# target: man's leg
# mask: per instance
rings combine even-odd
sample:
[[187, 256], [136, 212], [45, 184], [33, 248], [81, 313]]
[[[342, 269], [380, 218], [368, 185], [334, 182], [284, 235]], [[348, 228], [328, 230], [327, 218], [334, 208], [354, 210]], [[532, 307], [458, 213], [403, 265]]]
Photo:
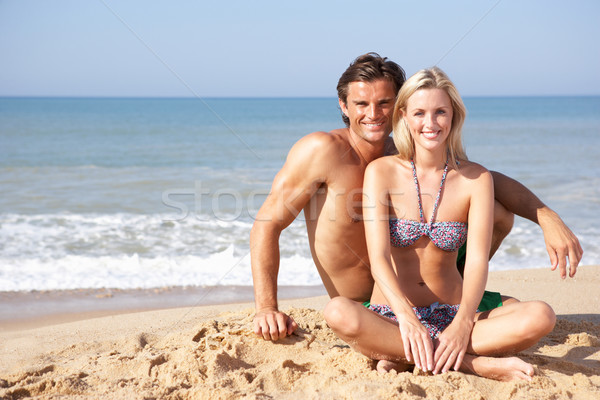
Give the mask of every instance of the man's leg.
[[510, 232], [513, 226], [514, 222], [514, 214], [507, 210], [502, 204], [495, 200], [494, 215], [494, 221], [493, 232], [490, 250], [489, 259], [491, 259], [500, 246], [502, 242], [505, 238]]
[[[509, 211], [499, 202], [495, 200], [494, 217], [494, 223], [492, 240], [489, 258], [491, 259], [501, 244], [504, 239], [510, 232], [514, 223], [514, 214]], [[518, 300], [512, 297], [498, 294], [500, 293], [486, 291], [479, 306], [479, 311], [486, 311], [504, 305], [518, 302]], [[457, 266], [462, 277], [464, 270], [464, 265], [466, 257], [466, 244], [459, 249], [457, 257]]]
[[[507, 210], [502, 204], [495, 200], [494, 213], [494, 222], [492, 238], [489, 256], [490, 260], [498, 249], [503, 241], [512, 229], [514, 222], [514, 214]], [[462, 245], [457, 252], [457, 266], [461, 276], [463, 276], [466, 257], [466, 244]]]
[[[500, 246], [502, 242], [510, 232], [514, 224], [514, 214], [507, 210], [502, 204], [495, 200], [494, 215], [494, 223], [492, 239], [489, 258], [491, 259]], [[518, 302], [520, 301], [513, 297], [502, 295], [502, 305], [510, 304]]]

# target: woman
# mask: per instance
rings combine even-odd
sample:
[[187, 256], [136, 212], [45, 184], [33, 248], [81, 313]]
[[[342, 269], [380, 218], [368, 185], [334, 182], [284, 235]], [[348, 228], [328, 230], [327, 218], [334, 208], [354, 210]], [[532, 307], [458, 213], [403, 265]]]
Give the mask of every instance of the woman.
[[[516, 302], [482, 313], [477, 310], [487, 281], [488, 259], [492, 233], [494, 197], [492, 176], [485, 168], [468, 160], [463, 149], [461, 132], [466, 112], [462, 101], [454, 85], [438, 67], [419, 71], [402, 85], [394, 109], [394, 140], [399, 154], [374, 160], [366, 169], [364, 181], [363, 211], [371, 271], [376, 283], [369, 308], [342, 297], [333, 298], [325, 310], [325, 317], [330, 327], [356, 350], [379, 361], [378, 370], [384, 371], [413, 363], [420, 369], [435, 373], [446, 372], [452, 368], [500, 380], [531, 379], [533, 366], [515, 357], [494, 358], [527, 349], [554, 328], [555, 314], [544, 302]], [[466, 240], [468, 249], [463, 280], [456, 267], [457, 250]]]

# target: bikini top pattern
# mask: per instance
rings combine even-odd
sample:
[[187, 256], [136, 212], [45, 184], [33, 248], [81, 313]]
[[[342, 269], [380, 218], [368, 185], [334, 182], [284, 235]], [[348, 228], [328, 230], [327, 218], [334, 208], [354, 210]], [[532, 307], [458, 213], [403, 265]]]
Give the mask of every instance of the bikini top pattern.
[[434, 205], [430, 223], [426, 223], [424, 219], [420, 190], [414, 162], [411, 160], [413, 175], [417, 193], [420, 216], [420, 221], [393, 218], [389, 220], [390, 238], [391, 244], [396, 247], [406, 247], [412, 245], [422, 236], [428, 236], [437, 247], [445, 251], [456, 251], [464, 244], [467, 238], [467, 224], [462, 222], [445, 221], [441, 222], [435, 222], [436, 213], [438, 207], [442, 189], [445, 181], [448, 169], [448, 164], [446, 163], [439, 189]]

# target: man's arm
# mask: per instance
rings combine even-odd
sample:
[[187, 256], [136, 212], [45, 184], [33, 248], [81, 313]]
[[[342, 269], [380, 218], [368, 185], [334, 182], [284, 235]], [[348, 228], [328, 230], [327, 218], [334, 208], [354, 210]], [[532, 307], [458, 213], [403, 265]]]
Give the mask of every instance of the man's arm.
[[297, 326], [292, 318], [278, 310], [277, 295], [277, 280], [280, 260], [279, 243], [280, 234], [293, 221], [315, 193], [324, 177], [318, 155], [319, 147], [327, 145], [322, 133], [315, 133], [301, 139], [290, 151], [283, 167], [274, 179], [270, 193], [257, 214], [250, 236], [251, 261], [256, 311], [254, 322], [255, 333], [267, 340], [277, 340], [293, 333]]
[[535, 222], [541, 227], [553, 270], [558, 266], [561, 278], [566, 278], [567, 256], [570, 264], [569, 277], [574, 276], [583, 253], [579, 240], [556, 213], [542, 202], [539, 198], [523, 185], [515, 180], [495, 171], [491, 171], [494, 181], [495, 198], [509, 211], [517, 215]]

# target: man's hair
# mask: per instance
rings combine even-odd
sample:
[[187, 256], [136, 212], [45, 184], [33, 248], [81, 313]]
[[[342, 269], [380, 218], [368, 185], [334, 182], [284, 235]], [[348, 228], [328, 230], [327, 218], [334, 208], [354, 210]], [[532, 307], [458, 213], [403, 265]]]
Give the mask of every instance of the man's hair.
[[462, 141], [462, 129], [466, 114], [466, 109], [459, 93], [455, 86], [445, 73], [437, 67], [420, 70], [408, 79], [398, 94], [394, 108], [393, 119], [393, 138], [400, 157], [408, 161], [414, 157], [415, 149], [415, 145], [408, 126], [404, 119], [407, 108], [408, 99], [418, 90], [429, 89], [440, 89], [445, 91], [448, 95], [450, 99], [453, 111], [452, 126], [447, 140], [449, 161], [450, 166], [454, 168], [458, 167], [457, 161], [468, 159], [465, 152]]
[[[406, 79], [404, 70], [396, 63], [373, 52], [371, 52], [360, 56], [355, 59], [341, 76], [337, 85], [338, 97], [346, 105], [350, 82], [372, 82], [382, 79], [388, 80], [394, 84], [394, 93], [397, 94]], [[342, 118], [347, 127], [350, 125], [349, 118], [342, 112]]]

